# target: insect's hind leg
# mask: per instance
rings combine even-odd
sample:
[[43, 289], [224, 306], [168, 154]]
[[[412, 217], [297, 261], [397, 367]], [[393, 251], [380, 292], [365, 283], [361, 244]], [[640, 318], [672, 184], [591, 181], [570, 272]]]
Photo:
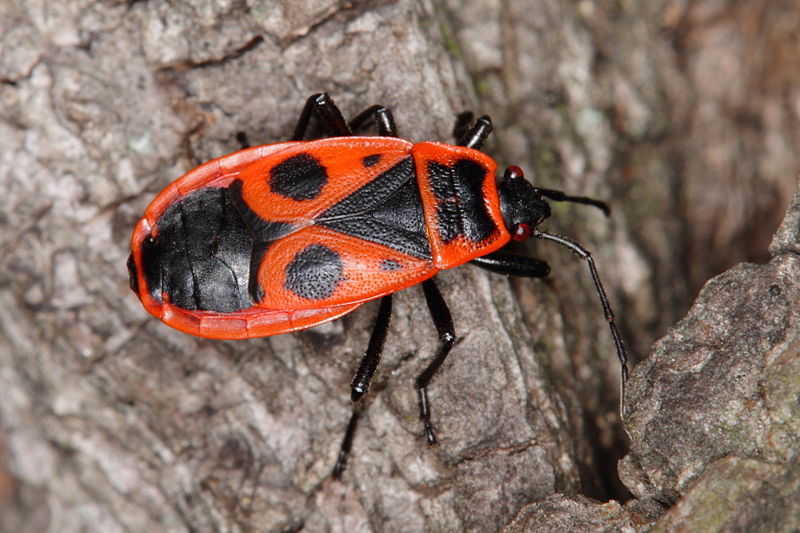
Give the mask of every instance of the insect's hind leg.
[[353, 440], [360, 416], [364, 406], [360, 401], [367, 392], [372, 378], [379, 364], [390, 322], [392, 310], [392, 295], [388, 295], [381, 299], [380, 306], [366, 352], [355, 374], [351, 384], [352, 413], [332, 475], [335, 479], [339, 479], [345, 468], [352, 446]]
[[424, 433], [429, 444], [436, 444], [436, 438], [432, 428], [430, 408], [427, 393], [427, 388], [430, 382], [444, 362], [455, 341], [455, 332], [451, 314], [446, 303], [433, 279], [428, 279], [422, 283], [428, 307], [436, 328], [441, 344], [439, 351], [427, 368], [416, 378], [415, 385], [419, 395], [420, 417], [424, 427]]
[[309, 97], [306, 102], [298, 120], [294, 133], [290, 140], [295, 141], [303, 140], [309, 124], [313, 112], [319, 117], [324, 128], [329, 135], [338, 136], [347, 136], [352, 135], [352, 131], [349, 125], [329, 94], [325, 93], [317, 93]]

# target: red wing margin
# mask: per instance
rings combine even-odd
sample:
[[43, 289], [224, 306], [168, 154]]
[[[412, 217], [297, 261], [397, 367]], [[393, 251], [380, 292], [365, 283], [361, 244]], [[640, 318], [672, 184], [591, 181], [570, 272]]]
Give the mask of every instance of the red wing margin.
[[223, 314], [204, 311], [189, 311], [167, 303], [163, 303], [151, 312], [166, 324], [183, 332], [207, 338], [231, 340], [269, 336], [305, 329], [333, 320], [353, 311], [363, 303], [299, 310], [284, 310], [266, 309], [256, 306], [236, 312]]
[[309, 226], [277, 241], [265, 252], [258, 271], [258, 283], [261, 292], [259, 306], [276, 309], [310, 309], [362, 303], [402, 289], [431, 277], [437, 272], [432, 263], [403, 253], [387, 246], [371, 242], [319, 226]]

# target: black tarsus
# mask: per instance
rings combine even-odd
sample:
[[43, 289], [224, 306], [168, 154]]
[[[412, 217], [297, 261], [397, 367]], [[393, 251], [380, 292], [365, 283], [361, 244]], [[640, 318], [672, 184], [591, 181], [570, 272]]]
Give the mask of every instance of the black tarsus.
[[243, 150], [251, 147], [247, 134], [243, 131], [239, 131], [241, 132], [237, 132], [235, 137], [240, 146], [239, 148]]
[[[378, 366], [390, 323], [392, 304], [390, 295], [382, 298], [380, 308], [376, 318], [368, 347], [351, 384], [351, 397], [353, 404], [353, 410], [332, 475], [339, 480], [345, 468], [352, 447], [353, 439], [363, 407], [361, 400], [368, 390], [370, 382]], [[433, 279], [427, 279], [422, 285], [428, 307], [441, 343], [440, 349], [429, 365], [415, 378], [415, 387], [418, 391], [420, 418], [423, 424], [426, 440], [431, 445], [437, 442], [431, 421], [430, 405], [427, 394], [427, 387], [446, 359], [455, 341], [455, 331], [451, 315], [447, 305]]]

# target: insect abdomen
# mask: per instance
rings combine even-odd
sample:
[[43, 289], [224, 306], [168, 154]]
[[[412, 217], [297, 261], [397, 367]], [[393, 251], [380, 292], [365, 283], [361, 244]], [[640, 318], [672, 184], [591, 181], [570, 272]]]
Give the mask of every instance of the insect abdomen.
[[182, 309], [223, 312], [232, 312], [250, 307], [252, 303], [248, 291], [251, 252], [253, 244], [252, 236], [228, 197], [227, 188], [203, 188], [188, 194], [169, 207], [158, 220], [154, 233], [142, 243], [144, 278], [151, 296], [158, 301], [167, 301]]

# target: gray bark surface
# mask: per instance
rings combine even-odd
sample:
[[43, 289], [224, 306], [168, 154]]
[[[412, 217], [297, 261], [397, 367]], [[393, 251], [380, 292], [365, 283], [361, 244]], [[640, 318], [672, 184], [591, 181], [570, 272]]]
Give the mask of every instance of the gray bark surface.
[[[768, 252], [767, 245], [798, 186], [798, 7], [790, 1], [658, 0], [638, 3], [531, 1], [270, 2], [209, 0], [116, 2], [0, 0], [0, 178], [5, 198], [0, 211], [0, 531], [632, 531], [648, 529], [701, 531], [703, 516], [719, 516], [720, 530], [797, 529], [797, 396], [798, 203], [793, 204]], [[628, 400], [630, 453], [615, 471], [629, 444], [617, 414], [619, 368], [586, 265], [552, 243], [529, 243], [521, 249], [552, 264], [550, 280], [511, 280], [467, 266], [437, 277], [456, 321], [457, 345], [429, 389], [439, 446], [423, 443], [413, 380], [437, 350], [436, 334], [418, 288], [399, 293], [387, 344], [342, 483], [329, 478], [348, 419], [350, 378], [366, 346], [377, 306], [369, 304], [342, 319], [301, 333], [237, 342], [203, 340], [173, 331], [148, 315], [129, 291], [125, 265], [133, 226], [157, 191], [199, 163], [239, 149], [235, 134], [244, 131], [254, 145], [286, 140], [309, 93], [328, 91], [349, 117], [376, 102], [393, 109], [401, 134], [413, 140], [451, 140], [452, 119], [465, 108], [492, 115], [496, 130], [485, 149], [502, 166], [518, 164], [536, 184], [608, 200], [614, 209], [610, 219], [590, 207], [558, 204], [544, 229], [574, 237], [593, 252], [635, 364]], [[715, 507], [712, 497], [721, 485], [732, 505]], [[707, 279], [747, 260], [709, 283], [689, 312], [690, 303]]]

